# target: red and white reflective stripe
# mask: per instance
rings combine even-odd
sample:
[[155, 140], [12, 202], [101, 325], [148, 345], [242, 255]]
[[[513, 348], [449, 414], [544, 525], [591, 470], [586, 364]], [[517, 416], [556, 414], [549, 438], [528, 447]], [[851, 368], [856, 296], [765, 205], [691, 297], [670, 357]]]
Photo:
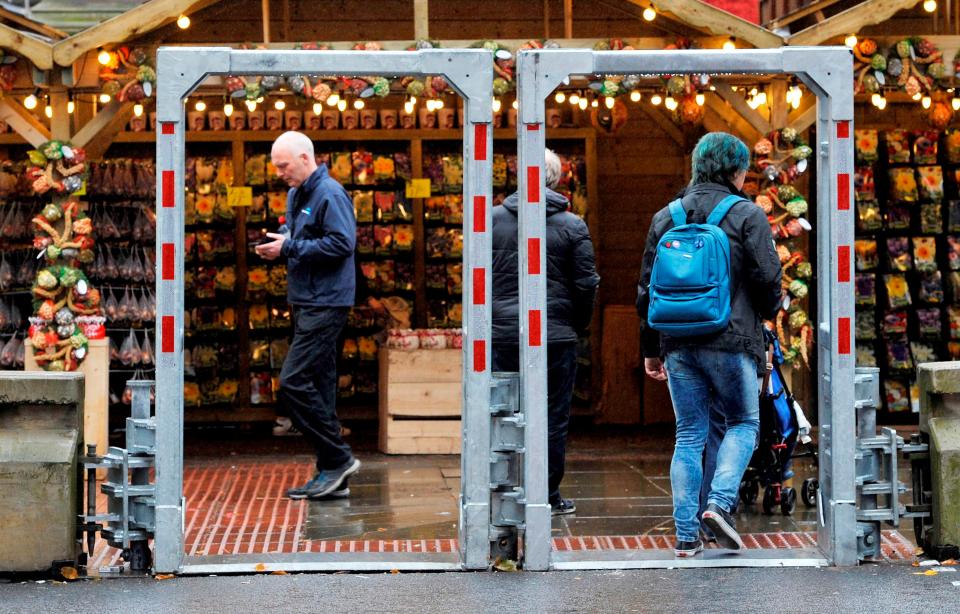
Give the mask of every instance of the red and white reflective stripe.
[[[487, 197], [483, 194], [475, 194], [473, 197], [472, 226], [470, 230], [473, 234], [471, 244], [486, 246], [489, 251], [486, 220], [487, 212]], [[489, 132], [491, 128], [491, 123], [474, 123], [474, 143], [473, 162], [476, 166], [476, 171], [482, 176], [484, 166], [488, 163], [488, 145], [490, 141]], [[472, 276], [472, 306], [487, 308], [486, 296], [488, 268], [481, 266], [473, 269]], [[484, 338], [473, 338], [472, 343], [472, 348], [473, 359], [472, 370], [476, 373], [484, 372], [487, 368], [487, 354], [489, 347], [488, 340]], [[486, 331], [473, 327], [475, 337], [486, 337]], [[489, 318], [482, 318], [481, 321], [488, 321]]]
[[474, 206], [473, 217], [473, 233], [482, 233], [486, 231], [486, 197], [482, 195], [476, 195], [474, 198], [473, 208]]
[[851, 278], [850, 268], [851, 250], [849, 245], [841, 245], [837, 247], [838, 269], [837, 279], [838, 283], [849, 283]]
[[537, 310], [530, 310], [528, 316], [529, 345], [532, 347], [539, 347], [542, 345], [541, 324], [541, 310], [535, 309]]
[[528, 274], [533, 275], [538, 275], [541, 273], [540, 242], [540, 238], [529, 238], [528, 241], [527, 253], [528, 257]]
[[171, 281], [175, 280], [175, 243], [161, 243], [161, 281]]
[[[851, 205], [851, 175], [849, 165], [849, 156], [841, 153], [850, 147], [850, 121], [844, 120], [836, 122], [837, 152], [838, 169], [837, 176], [837, 212], [849, 212]], [[837, 284], [849, 284], [851, 280], [851, 268], [852, 252], [850, 244], [842, 243], [837, 246]], [[837, 350], [839, 355], [850, 355], [852, 351], [852, 342], [851, 319], [847, 314], [837, 317]]]
[[[177, 243], [165, 241], [161, 243], [160, 268], [160, 281], [165, 284], [171, 282], [176, 282], [176, 257]], [[162, 209], [176, 209], [176, 175], [174, 170], [168, 169], [161, 169], [160, 174], [160, 204]], [[171, 354], [175, 352], [176, 320], [173, 315], [162, 315], [159, 320], [160, 353], [165, 354]], [[175, 138], [176, 127], [174, 122], [160, 122], [160, 133], [165, 141], [170, 142], [169, 138]], [[171, 213], [161, 211], [161, 215], [171, 215]]]
[[[542, 276], [541, 252], [542, 244], [542, 237], [527, 237], [527, 275]], [[527, 187], [527, 204], [540, 205], [542, 196], [540, 187], [542, 172], [542, 168], [537, 165], [531, 165], [526, 167]], [[528, 314], [528, 343], [530, 347], [541, 347], [543, 343], [542, 334], [542, 309], [529, 309]], [[526, 124], [526, 130], [532, 132], [540, 131], [541, 127], [539, 123]]]
[[851, 354], [851, 317], [840, 317], [838, 320], [838, 353], [841, 355], [847, 355]]
[[485, 305], [485, 281], [486, 269], [478, 267], [473, 270], [473, 286], [472, 293], [473, 305]]
[[[837, 208], [841, 211], [846, 211], [850, 209], [851, 192], [850, 191], [850, 169], [844, 168], [837, 175]], [[837, 140], [847, 140], [850, 136], [850, 121], [839, 121], [836, 126]], [[846, 147], [848, 143], [839, 143], [839, 147]]]

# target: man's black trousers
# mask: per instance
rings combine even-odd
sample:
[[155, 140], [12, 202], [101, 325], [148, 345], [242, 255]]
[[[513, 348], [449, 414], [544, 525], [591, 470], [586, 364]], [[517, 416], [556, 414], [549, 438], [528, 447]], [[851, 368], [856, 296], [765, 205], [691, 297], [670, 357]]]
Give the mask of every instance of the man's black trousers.
[[339, 336], [346, 322], [349, 309], [344, 307], [323, 307], [293, 306], [294, 337], [281, 372], [278, 400], [295, 425], [314, 446], [317, 457], [317, 471], [337, 469], [352, 460], [351, 448], [342, 440], [340, 424], [336, 414], [337, 377], [336, 368]]
[[[547, 350], [548, 374], [548, 484], [549, 500], [551, 504], [558, 504], [560, 500], [559, 486], [564, 475], [565, 453], [574, 383], [576, 372], [577, 345], [575, 341], [548, 343]], [[494, 342], [492, 367], [494, 371], [519, 372], [519, 346], [514, 343], [503, 344]]]

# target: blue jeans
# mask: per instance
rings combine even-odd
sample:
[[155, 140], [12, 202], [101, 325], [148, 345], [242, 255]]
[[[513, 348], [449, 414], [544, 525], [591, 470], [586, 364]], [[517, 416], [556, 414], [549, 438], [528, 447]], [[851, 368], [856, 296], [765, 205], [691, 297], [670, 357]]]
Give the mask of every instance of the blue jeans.
[[707, 500], [728, 511], [736, 504], [740, 482], [755, 447], [759, 426], [759, 404], [756, 365], [751, 354], [726, 352], [698, 347], [686, 347], [672, 351], [665, 357], [668, 382], [676, 418], [676, 442], [671, 467], [671, 483], [673, 495], [674, 517], [678, 541], [695, 541], [698, 537], [700, 492], [703, 479], [703, 456], [708, 430], [711, 407], [725, 420], [726, 429], [717, 452], [716, 465]]

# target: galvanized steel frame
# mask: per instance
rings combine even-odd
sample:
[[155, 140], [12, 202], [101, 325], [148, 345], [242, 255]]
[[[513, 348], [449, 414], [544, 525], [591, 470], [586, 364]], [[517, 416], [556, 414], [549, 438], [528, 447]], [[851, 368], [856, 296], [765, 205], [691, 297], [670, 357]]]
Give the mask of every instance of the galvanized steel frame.
[[[157, 456], [156, 473], [157, 500], [154, 569], [158, 572], [189, 571], [184, 560], [183, 438], [184, 186], [185, 135], [184, 100], [207, 76], [296, 74], [396, 76], [442, 75], [464, 101], [464, 265], [463, 318], [464, 335], [462, 476], [460, 522], [460, 567], [484, 570], [489, 564], [490, 495], [489, 491], [490, 387], [491, 222], [492, 172], [492, 53], [480, 49], [400, 51], [239, 50], [205, 47], [161, 47], [157, 55], [157, 236], [157, 298], [158, 350], [156, 378]], [[332, 560], [328, 568], [347, 569], [392, 568], [381, 554], [375, 562], [363, 563], [359, 554], [356, 561]], [[448, 568], [449, 562], [414, 561], [398, 555], [396, 568], [415, 569]], [[303, 568], [294, 563], [291, 569], [325, 567], [319, 553]]]
[[[545, 210], [544, 194], [545, 98], [570, 75], [643, 74], [794, 74], [817, 96], [817, 142], [813, 147], [819, 166], [817, 193], [817, 264], [820, 282], [817, 286], [819, 370], [818, 385], [820, 441], [820, 491], [818, 545], [827, 559], [835, 565], [857, 564], [854, 452], [856, 446], [853, 343], [854, 291], [851, 277], [852, 265], [853, 218], [851, 186], [853, 150], [853, 70], [851, 50], [841, 47], [788, 47], [779, 49], [652, 51], [520, 50], [517, 61], [519, 119], [517, 123], [520, 205], [519, 224], [520, 269], [521, 403], [526, 415], [526, 459], [524, 474], [526, 521], [524, 540], [524, 568], [532, 571], [551, 568], [550, 512], [547, 497], [546, 347]], [[576, 557], [580, 565], [590, 566], [593, 555], [587, 551]], [[618, 566], [616, 562], [596, 560], [596, 567]], [[571, 567], [570, 557], [562, 557], [562, 567]], [[623, 559], [620, 567], [636, 566]], [[663, 566], [677, 564], [672, 557]]]

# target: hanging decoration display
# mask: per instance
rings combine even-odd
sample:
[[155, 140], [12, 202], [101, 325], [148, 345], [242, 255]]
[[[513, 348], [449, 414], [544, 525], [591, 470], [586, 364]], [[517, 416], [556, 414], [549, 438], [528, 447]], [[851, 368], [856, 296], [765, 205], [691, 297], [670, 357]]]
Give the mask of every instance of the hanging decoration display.
[[88, 338], [103, 336], [99, 291], [91, 287], [81, 267], [94, 261], [93, 221], [81, 211], [79, 202], [74, 195], [82, 187], [87, 168], [84, 151], [64, 142], [51, 140], [28, 152], [31, 165], [26, 172], [38, 197], [48, 195], [53, 197], [31, 221], [34, 228], [33, 245], [46, 264], [39, 269], [32, 287], [34, 312], [29, 333], [37, 365], [48, 371], [74, 371], [87, 354]]
[[150, 63], [147, 51], [141, 48], [130, 48], [123, 46], [111, 51], [102, 50], [98, 58], [101, 65], [99, 76], [102, 93], [115, 97], [118, 101], [138, 103], [152, 96], [156, 81], [156, 72]]
[[18, 74], [17, 65], [18, 57], [0, 50], [0, 97], [9, 92], [13, 89]]
[[887, 87], [894, 87], [911, 95], [928, 93], [941, 89], [941, 82], [947, 75], [942, 53], [930, 39], [919, 37], [901, 39], [886, 51], [880, 50], [878, 42], [874, 39], [868, 38], [861, 39], [852, 48], [855, 59], [855, 92], [860, 93], [876, 93]]
[[755, 202], [767, 215], [777, 246], [777, 251], [783, 267], [783, 283], [787, 298], [774, 323], [787, 362], [796, 363], [798, 356], [809, 368], [809, 355], [813, 340], [813, 327], [809, 317], [808, 303], [809, 285], [814, 270], [802, 242], [812, 227], [807, 218], [808, 203], [794, 184], [808, 168], [812, 150], [792, 128], [783, 128], [758, 141], [753, 148], [751, 193], [755, 193]]

